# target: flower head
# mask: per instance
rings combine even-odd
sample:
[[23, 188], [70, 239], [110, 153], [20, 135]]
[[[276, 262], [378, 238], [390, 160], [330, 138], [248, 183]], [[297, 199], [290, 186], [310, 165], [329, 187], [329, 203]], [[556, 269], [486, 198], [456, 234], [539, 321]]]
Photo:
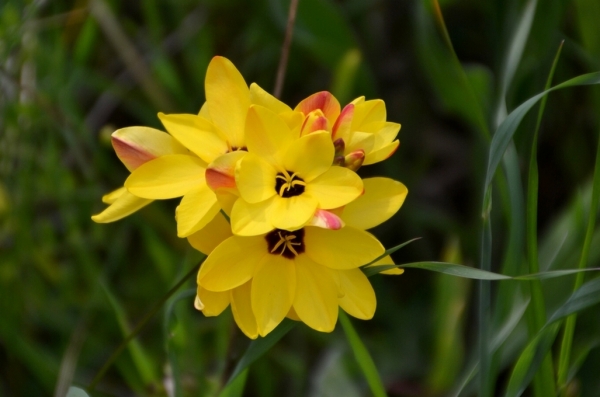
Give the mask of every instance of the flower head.
[[340, 207], [352, 201], [362, 193], [362, 182], [359, 176], [350, 170], [332, 165], [334, 150], [330, 135], [327, 131], [319, 131], [300, 137], [298, 129], [292, 130], [279, 115], [261, 106], [252, 106], [248, 113], [246, 124], [246, 138], [249, 153], [239, 161], [236, 167], [235, 181], [240, 197], [234, 204], [231, 214], [232, 227], [234, 234], [245, 235], [258, 235], [274, 229], [296, 230], [309, 223], [318, 209], [328, 209]]
[[[198, 285], [207, 291], [218, 292], [230, 291], [243, 286], [249, 289], [252, 313], [259, 335], [263, 336], [269, 333], [288, 315], [297, 317], [312, 328], [325, 332], [332, 331], [337, 320], [337, 312], [340, 305], [351, 314], [361, 318], [372, 318], [376, 305], [375, 296], [371, 286], [359, 267], [381, 255], [385, 250], [377, 239], [367, 232], [351, 227], [333, 230], [310, 226], [293, 231], [276, 229], [259, 236], [244, 237], [234, 235], [215, 248], [202, 266], [198, 276]], [[240, 323], [240, 328], [247, 327]]]

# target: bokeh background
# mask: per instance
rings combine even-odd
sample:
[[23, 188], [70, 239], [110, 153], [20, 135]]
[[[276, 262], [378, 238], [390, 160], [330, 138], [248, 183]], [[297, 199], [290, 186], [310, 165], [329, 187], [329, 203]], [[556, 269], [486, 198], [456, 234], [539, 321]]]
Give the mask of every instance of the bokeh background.
[[[129, 331], [175, 282], [202, 257], [175, 234], [174, 213], [177, 200], [156, 203], [119, 222], [99, 226], [89, 218], [102, 210], [101, 195], [122, 185], [128, 173], [110, 147], [110, 133], [121, 127], [140, 125], [161, 128], [157, 112], [196, 113], [204, 101], [204, 73], [212, 55], [226, 55], [250, 81], [272, 91], [284, 36], [289, 2], [282, 0], [146, 0], [137, 2], [110, 0], [3, 1], [0, 7], [0, 388], [0, 396], [40, 396], [64, 393], [69, 384], [86, 385]], [[520, 0], [440, 0], [449, 35], [477, 99], [477, 107], [463, 84], [463, 74], [444, 41], [428, 0], [300, 0], [282, 99], [292, 106], [315, 91], [331, 90], [343, 105], [359, 95], [386, 101], [388, 120], [401, 123], [399, 151], [388, 161], [360, 169], [361, 176], [384, 175], [402, 181], [410, 191], [405, 204], [391, 220], [373, 231], [388, 248], [414, 237], [422, 238], [393, 255], [398, 263], [439, 259], [478, 267], [483, 183], [489, 141], [477, 126], [479, 105], [492, 132], [503, 114], [542, 90], [561, 41], [565, 43], [553, 81], [557, 82], [600, 69], [600, 7], [598, 0], [536, 2]], [[400, 277], [373, 276], [379, 306], [373, 321], [353, 321], [374, 359], [390, 396], [443, 396], [456, 388], [477, 349], [476, 282], [410, 269]], [[108, 371], [95, 396], [212, 396], [249, 341], [233, 327], [229, 310], [217, 318], [206, 318], [193, 308], [193, 280], [158, 314]], [[578, 87], [551, 93], [544, 115], [539, 140], [539, 248], [541, 269], [576, 268], [589, 213], [587, 209], [600, 119], [600, 88]], [[340, 329], [326, 335], [301, 326], [297, 327], [251, 368], [245, 396], [368, 396], [369, 391]], [[511, 207], [497, 194], [493, 200], [493, 270], [515, 274], [527, 273], [523, 244], [524, 209]], [[600, 318], [597, 306], [580, 314], [575, 336], [572, 395], [600, 396]], [[502, 392], [511, 367], [526, 341], [526, 327], [521, 323], [494, 357], [498, 394]], [[522, 200], [535, 117], [532, 111], [514, 136], [522, 183], [510, 191]], [[573, 276], [543, 283], [549, 313], [573, 290]], [[588, 265], [600, 267], [600, 235], [596, 233]], [[528, 11], [533, 19], [530, 29], [519, 30]], [[519, 45], [524, 46], [521, 57], [511, 56]], [[511, 232], [522, 243], [509, 246]], [[514, 302], [506, 300], [504, 308], [510, 314]], [[462, 395], [476, 395], [471, 384]], [[508, 228], [512, 218], [521, 229]]]

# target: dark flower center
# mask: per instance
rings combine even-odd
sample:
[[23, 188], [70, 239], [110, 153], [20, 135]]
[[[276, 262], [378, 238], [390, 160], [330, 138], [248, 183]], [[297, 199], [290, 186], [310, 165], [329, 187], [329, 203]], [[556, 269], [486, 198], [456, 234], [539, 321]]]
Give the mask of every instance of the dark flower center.
[[303, 193], [305, 189], [306, 183], [294, 173], [289, 171], [285, 171], [277, 174], [275, 182], [275, 191], [282, 197], [287, 198], [299, 195]]
[[289, 231], [276, 229], [265, 236], [268, 244], [268, 249], [271, 254], [276, 255], [280, 255], [288, 259], [292, 259], [296, 256], [304, 252], [305, 248], [303, 240], [304, 234], [304, 229], [293, 231]]
[[247, 148], [244, 146], [237, 148], [239, 147], [233, 146], [232, 146], [230, 150], [229, 151], [229, 152], [240, 151], [247, 151]]

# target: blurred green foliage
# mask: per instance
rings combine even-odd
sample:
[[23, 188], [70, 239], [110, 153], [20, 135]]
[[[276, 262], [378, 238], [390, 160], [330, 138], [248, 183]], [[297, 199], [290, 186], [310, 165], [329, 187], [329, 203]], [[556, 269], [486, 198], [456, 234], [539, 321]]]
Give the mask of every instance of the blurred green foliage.
[[[0, 363], [0, 396], [65, 395], [71, 384], [86, 386], [123, 338], [153, 305], [202, 257], [175, 234], [174, 202], [157, 202], [122, 221], [106, 225], [93, 224], [89, 216], [102, 210], [101, 195], [121, 185], [128, 173], [111, 150], [109, 135], [114, 129], [138, 124], [160, 128], [157, 111], [196, 113], [204, 100], [204, 74], [210, 58], [218, 53], [232, 60], [248, 81], [272, 91], [287, 18], [288, 0], [193, 0], [126, 2], [114, 0], [36, 1], [7, 0], [0, 5]], [[386, 175], [404, 182], [411, 192], [399, 214], [373, 232], [389, 247], [417, 236], [423, 238], [393, 255], [397, 262], [462, 258], [462, 263], [478, 267], [483, 183], [488, 143], [479, 120], [492, 132], [504, 107], [508, 111], [543, 89], [560, 41], [566, 41], [554, 78], [556, 83], [600, 68], [599, 2], [595, 0], [536, 2], [520, 0], [446, 0], [440, 4], [459, 65], [445, 43], [428, 0], [300, 0], [282, 100], [292, 105], [313, 92], [330, 89], [344, 102], [361, 95], [386, 101], [388, 120], [402, 123], [400, 150], [388, 161], [360, 169], [363, 176]], [[401, 277], [372, 277], [379, 303], [374, 320], [354, 323], [374, 360], [390, 396], [441, 396], [459, 388], [477, 352], [477, 293], [465, 280], [410, 269]], [[120, 355], [93, 395], [215, 396], [249, 342], [232, 326], [230, 312], [211, 319], [194, 310], [192, 280]], [[576, 268], [590, 214], [591, 179], [600, 122], [600, 88], [578, 87], [550, 94], [539, 135], [539, 262], [541, 270]], [[368, 388], [339, 327], [331, 334], [321, 334], [299, 325], [249, 369], [245, 395], [280, 396], [368, 395]], [[524, 247], [525, 213], [513, 204], [524, 200], [529, 152], [536, 120], [534, 114], [527, 116], [514, 138], [516, 178], [509, 178], [494, 194], [492, 269], [513, 275], [528, 273]], [[597, 306], [578, 315], [568, 396], [598, 396], [600, 318]], [[494, 355], [495, 394], [503, 394], [512, 366], [529, 338], [525, 321], [520, 320]], [[493, 285], [496, 309], [492, 334], [517, 315], [528, 292], [512, 280]], [[574, 290], [572, 276], [542, 282], [546, 310], [550, 313]], [[600, 267], [600, 233], [595, 231], [588, 266]], [[526, 8], [533, 6], [529, 34], [516, 36]], [[464, 387], [462, 395], [476, 395], [475, 381]], [[465, 91], [463, 73], [473, 90]], [[509, 54], [522, 47], [516, 59]]]

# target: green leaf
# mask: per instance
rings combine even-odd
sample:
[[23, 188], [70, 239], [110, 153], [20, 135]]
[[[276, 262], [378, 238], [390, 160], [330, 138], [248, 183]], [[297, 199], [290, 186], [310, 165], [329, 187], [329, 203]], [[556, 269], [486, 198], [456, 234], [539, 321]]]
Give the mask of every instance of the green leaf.
[[89, 397], [89, 394], [84, 390], [78, 387], [72, 386], [71, 386], [68, 391], [66, 395], [66, 397]]
[[596, 278], [586, 283], [572, 294], [563, 305], [557, 309], [537, 335], [530, 341], [520, 356], [511, 375], [507, 389], [506, 397], [517, 397], [521, 395], [531, 380], [546, 354], [550, 349], [556, 336], [560, 327], [559, 321], [570, 315], [581, 311], [600, 302], [600, 278]]
[[246, 382], [248, 375], [248, 368], [246, 368], [232, 381], [227, 384], [219, 394], [219, 397], [241, 397], [243, 393]]
[[339, 319], [355, 357], [370, 387], [371, 391], [375, 397], [386, 397], [387, 395], [384, 387], [374, 363], [368, 351], [362, 342], [346, 313], [340, 310], [339, 315]]
[[420, 237], [418, 237], [400, 244], [391, 248], [387, 250], [381, 255], [361, 268], [368, 276], [379, 273], [384, 270], [388, 270], [397, 266], [393, 265], [389, 265], [390, 267], [387, 269], [380, 270], [370, 274], [370, 269], [377, 269], [382, 268], [388, 265], [381, 265], [376, 267], [372, 267], [368, 269], [368, 267], [385, 257], [392, 254], [407, 245], [411, 243], [420, 239]]
[[236, 366], [226, 385], [231, 384], [241, 373], [270, 349], [285, 335], [298, 323], [288, 319], [284, 319], [281, 324], [265, 337], [257, 339], [251, 342], [248, 348]]
[[496, 131], [491, 142], [490, 152], [486, 174], [486, 179], [485, 186], [489, 186], [497, 168], [503, 156], [506, 149], [521, 121], [531, 108], [544, 96], [553, 91], [560, 89], [577, 86], [600, 84], [600, 72], [596, 72], [579, 76], [562, 83], [534, 96], [523, 103], [508, 115]]
[[480, 280], [543, 280], [590, 271], [600, 271], [600, 268], [573, 269], [549, 271], [532, 274], [517, 276], [509, 276], [491, 272], [463, 265], [444, 262], [416, 262], [407, 264], [391, 265], [383, 265], [367, 268], [363, 268], [363, 272], [369, 277], [387, 270], [398, 268], [413, 268], [422, 269], [452, 275], [459, 277]]

